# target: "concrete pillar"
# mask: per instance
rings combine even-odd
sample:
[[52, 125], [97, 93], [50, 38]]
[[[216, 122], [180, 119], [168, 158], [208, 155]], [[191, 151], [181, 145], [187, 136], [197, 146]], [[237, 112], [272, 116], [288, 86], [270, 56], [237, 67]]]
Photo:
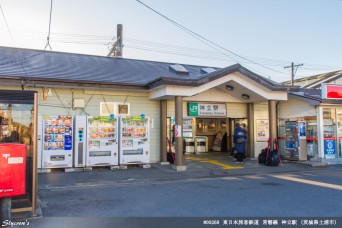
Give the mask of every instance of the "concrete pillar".
[[[180, 137], [176, 137], [175, 144], [175, 151], [176, 163], [173, 167], [178, 171], [184, 171], [186, 170], [186, 166], [183, 166], [183, 143], [182, 130], [179, 132], [178, 133]], [[183, 98], [179, 96], [176, 96], [175, 99], [175, 125], [180, 125], [182, 129], [183, 127]]]
[[161, 164], [165, 164], [167, 161], [167, 100], [161, 100], [160, 103], [160, 158]]
[[3, 224], [3, 220], [4, 221], [6, 220], [11, 221], [11, 207], [12, 203], [11, 198], [3, 198], [1, 199], [0, 200], [0, 224]]
[[276, 107], [276, 101], [274, 100], [270, 100], [268, 101], [269, 119], [269, 136], [271, 140], [271, 151], [275, 149], [273, 144], [273, 140], [276, 139], [277, 139], [277, 124]]
[[247, 153], [247, 157], [252, 158], [256, 157], [255, 156], [254, 145], [255, 136], [254, 135], [254, 104], [252, 103], [248, 103], [247, 106], [247, 113], [248, 129], [245, 129], [248, 131], [248, 135], [247, 148], [248, 148]]
[[234, 128], [234, 124], [233, 120], [229, 118], [229, 124], [228, 129], [229, 127], [228, 131], [229, 131], [228, 143], [228, 147], [231, 155], [233, 155], [233, 136]]

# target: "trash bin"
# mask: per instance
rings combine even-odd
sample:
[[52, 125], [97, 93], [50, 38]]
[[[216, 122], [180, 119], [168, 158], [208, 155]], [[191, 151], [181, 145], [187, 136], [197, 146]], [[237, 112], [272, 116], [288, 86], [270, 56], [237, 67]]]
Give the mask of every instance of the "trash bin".
[[195, 146], [194, 139], [192, 138], [184, 138], [184, 148], [185, 154], [191, 154], [195, 153]]
[[207, 142], [206, 137], [197, 137], [199, 136], [195, 137], [195, 145], [196, 153], [203, 153], [208, 152], [207, 147]]

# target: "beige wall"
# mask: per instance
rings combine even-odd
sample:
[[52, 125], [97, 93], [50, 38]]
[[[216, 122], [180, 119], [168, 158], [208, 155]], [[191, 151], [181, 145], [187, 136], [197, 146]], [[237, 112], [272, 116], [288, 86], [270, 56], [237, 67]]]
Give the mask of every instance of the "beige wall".
[[289, 98], [289, 100], [285, 102], [283, 101], [279, 102], [278, 109], [278, 118], [294, 118], [312, 116], [317, 116], [316, 110], [314, 106], [312, 106], [308, 103], [297, 99]]
[[[72, 106], [72, 89], [51, 89], [52, 96], [48, 96], [44, 101], [42, 94], [43, 90], [41, 88], [33, 89], [39, 91], [39, 101], [38, 114], [41, 115], [100, 115], [100, 102], [125, 102], [130, 104], [130, 113], [132, 116], [137, 115], [146, 114], [144, 115], [153, 119], [153, 127], [150, 134], [150, 160], [152, 163], [160, 160], [160, 105], [159, 101], [149, 100], [148, 93], [140, 92], [118, 91], [109, 91], [92, 90], [74, 89], [74, 98], [79, 99], [84, 99], [86, 106], [84, 109], [79, 108], [73, 109]], [[12, 89], [21, 90], [21, 87], [4, 87], [1, 89]]]
[[267, 147], [267, 142], [260, 142], [256, 141], [257, 139], [257, 121], [255, 120], [259, 120], [263, 119], [267, 120], [269, 119], [268, 112], [268, 102], [264, 102], [260, 103], [255, 103], [254, 106], [254, 134], [255, 138], [254, 151], [254, 157], [257, 158], [259, 153], [261, 152], [261, 150]]

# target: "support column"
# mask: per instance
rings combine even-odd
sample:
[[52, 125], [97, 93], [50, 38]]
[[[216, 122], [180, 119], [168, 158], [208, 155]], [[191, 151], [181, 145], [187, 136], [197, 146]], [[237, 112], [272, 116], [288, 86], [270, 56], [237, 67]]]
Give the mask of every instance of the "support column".
[[269, 136], [271, 140], [271, 144], [270, 147], [271, 151], [275, 149], [273, 144], [273, 140], [277, 138], [277, 124], [276, 107], [276, 101], [274, 100], [270, 100], [268, 101], [269, 119]]
[[167, 100], [161, 100], [160, 103], [160, 161], [162, 165], [167, 163]]
[[[178, 171], [184, 171], [186, 170], [186, 166], [183, 166], [183, 141], [182, 132], [183, 129], [181, 129], [180, 133], [179, 131], [178, 133], [180, 137], [176, 137], [175, 144], [175, 151], [176, 163], [174, 166], [174, 168]], [[176, 96], [175, 99], [175, 125], [180, 125], [181, 127], [182, 128], [183, 122], [183, 98], [179, 96]]]
[[254, 148], [255, 150], [254, 143], [255, 138], [254, 133], [254, 104], [252, 103], [248, 103], [247, 106], [247, 113], [248, 129], [246, 129], [248, 132], [248, 139], [247, 144], [248, 148], [247, 153], [247, 157], [252, 158], [256, 157], [255, 156], [255, 153]]

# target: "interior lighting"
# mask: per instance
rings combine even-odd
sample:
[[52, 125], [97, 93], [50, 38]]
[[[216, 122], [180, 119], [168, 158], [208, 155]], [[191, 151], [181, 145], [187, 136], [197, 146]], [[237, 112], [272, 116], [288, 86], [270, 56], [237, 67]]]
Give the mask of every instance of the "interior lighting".
[[229, 85], [227, 85], [225, 86], [226, 90], [231, 91], [235, 90], [234, 89], [234, 87]]
[[48, 91], [47, 95], [50, 96], [52, 96], [52, 92], [50, 87], [48, 90]]
[[251, 97], [250, 96], [246, 94], [242, 94], [241, 97], [246, 100], [247, 100]]

